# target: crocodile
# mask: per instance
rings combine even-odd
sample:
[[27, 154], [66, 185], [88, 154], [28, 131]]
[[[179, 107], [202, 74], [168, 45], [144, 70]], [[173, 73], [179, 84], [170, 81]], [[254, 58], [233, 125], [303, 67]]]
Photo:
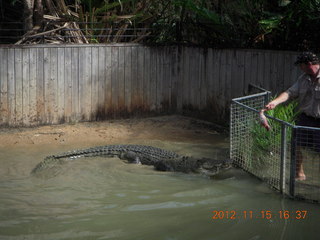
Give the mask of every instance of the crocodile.
[[66, 161], [73, 160], [80, 157], [93, 157], [97, 156], [106, 157], [117, 157], [121, 159], [126, 160], [130, 163], [134, 163], [148, 165], [153, 165], [156, 170], [161, 171], [170, 171], [188, 173], [200, 173], [210, 177], [220, 172], [220, 170], [231, 168], [231, 161], [227, 159], [223, 160], [219, 160], [207, 158], [195, 158], [193, 157], [180, 155], [174, 152], [155, 147], [142, 145], [108, 145], [106, 146], [101, 146], [80, 150], [75, 150], [59, 154], [46, 157], [43, 161], [36, 165], [30, 174], [37, 174], [61, 164], [65, 163]]

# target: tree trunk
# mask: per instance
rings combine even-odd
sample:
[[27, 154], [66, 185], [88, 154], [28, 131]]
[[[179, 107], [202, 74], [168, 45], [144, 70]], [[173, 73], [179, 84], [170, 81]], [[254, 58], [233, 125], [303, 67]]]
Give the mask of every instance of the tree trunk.
[[33, 29], [33, 14], [34, 0], [23, 0], [24, 8], [23, 12], [24, 18], [24, 28], [25, 34]]
[[35, 0], [34, 7], [34, 25], [37, 26], [41, 26], [43, 21], [43, 16], [44, 12], [42, 0]]
[[44, 0], [44, 2], [46, 6], [46, 10], [47, 10], [49, 15], [56, 17], [60, 16], [59, 15], [58, 12], [57, 12], [53, 2], [53, 0]]

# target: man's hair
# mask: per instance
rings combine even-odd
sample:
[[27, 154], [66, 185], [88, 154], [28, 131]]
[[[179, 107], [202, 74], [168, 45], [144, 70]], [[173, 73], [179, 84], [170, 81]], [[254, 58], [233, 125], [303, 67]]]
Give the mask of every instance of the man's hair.
[[295, 61], [295, 65], [298, 65], [304, 63], [304, 64], [311, 63], [313, 65], [318, 64], [320, 63], [319, 59], [316, 54], [315, 54], [311, 52], [302, 52], [297, 58], [296, 63]]

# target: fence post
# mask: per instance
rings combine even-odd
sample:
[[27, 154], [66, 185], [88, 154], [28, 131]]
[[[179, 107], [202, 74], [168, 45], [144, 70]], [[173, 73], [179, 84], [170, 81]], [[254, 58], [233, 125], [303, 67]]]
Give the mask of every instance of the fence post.
[[286, 154], [287, 136], [287, 132], [286, 125], [282, 123], [281, 124], [281, 154], [280, 171], [280, 193], [283, 194], [285, 189], [285, 180], [286, 172], [285, 174], [286, 168]]
[[291, 148], [291, 155], [290, 178], [289, 195], [292, 197], [294, 197], [295, 193], [295, 185], [296, 167], [296, 127], [293, 127], [292, 131]]
[[265, 105], [267, 105], [270, 101], [271, 96], [271, 92], [270, 91], [266, 91], [265, 101]]

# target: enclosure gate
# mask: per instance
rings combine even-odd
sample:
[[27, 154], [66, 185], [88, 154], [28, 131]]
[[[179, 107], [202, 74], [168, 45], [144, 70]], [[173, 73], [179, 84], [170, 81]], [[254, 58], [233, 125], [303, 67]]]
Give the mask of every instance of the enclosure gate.
[[[320, 201], [320, 128], [315, 128], [293, 125], [279, 119], [266, 115], [272, 130], [268, 131], [261, 126], [259, 120], [259, 111], [269, 102], [270, 92], [266, 91], [260, 93], [238, 98], [232, 100], [230, 115], [230, 157], [235, 165], [239, 167], [261, 179], [282, 193], [294, 198], [298, 198], [318, 202]], [[296, 168], [296, 162], [299, 156], [303, 156], [303, 167], [307, 178], [304, 182], [295, 180]], [[318, 139], [310, 139], [316, 134], [318, 134]]]

